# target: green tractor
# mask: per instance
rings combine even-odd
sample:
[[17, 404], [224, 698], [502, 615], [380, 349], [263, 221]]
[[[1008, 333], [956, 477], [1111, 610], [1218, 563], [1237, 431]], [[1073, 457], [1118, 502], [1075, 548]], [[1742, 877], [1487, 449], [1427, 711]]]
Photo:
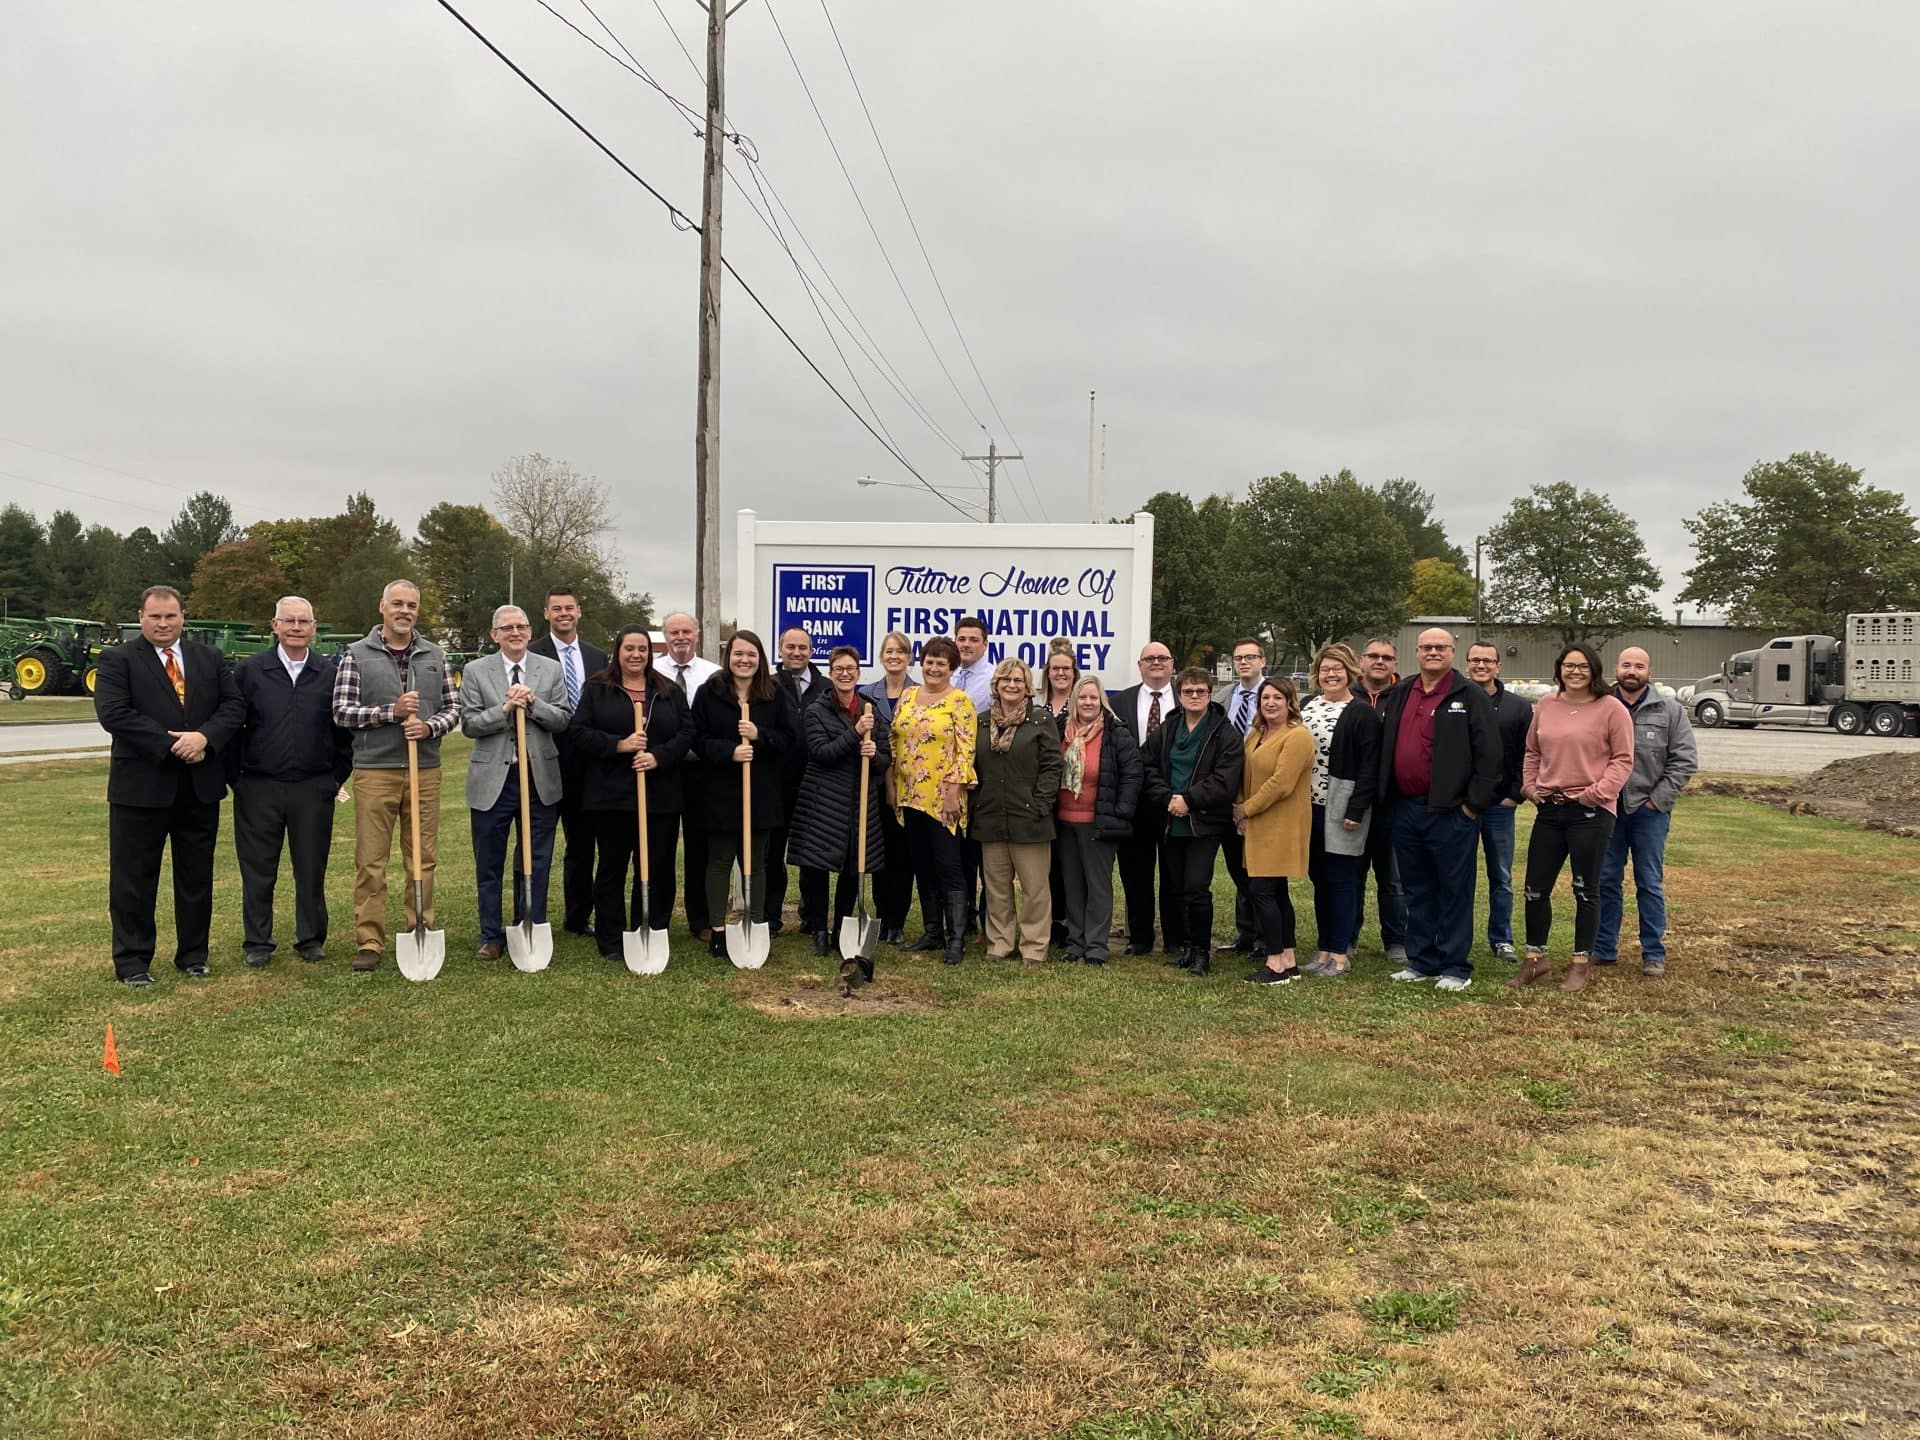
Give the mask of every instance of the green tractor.
[[120, 628], [102, 622], [68, 617], [49, 617], [43, 620], [9, 622], [0, 633], [0, 659], [10, 665], [12, 676], [0, 678], [15, 699], [94, 691], [98, 653], [107, 646], [120, 643]]

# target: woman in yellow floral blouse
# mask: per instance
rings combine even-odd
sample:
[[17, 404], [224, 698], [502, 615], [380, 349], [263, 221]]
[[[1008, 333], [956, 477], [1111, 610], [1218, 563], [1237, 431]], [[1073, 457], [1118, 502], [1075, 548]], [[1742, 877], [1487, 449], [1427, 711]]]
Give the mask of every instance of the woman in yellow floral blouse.
[[977, 712], [965, 692], [949, 683], [960, 653], [952, 640], [943, 636], [928, 640], [921, 649], [922, 684], [904, 691], [895, 709], [892, 732], [897, 808], [921, 887], [923, 913], [933, 918], [913, 950], [943, 950], [946, 964], [960, 964], [964, 947], [967, 899], [962, 857], [969, 788], [975, 783], [974, 758], [978, 732]]

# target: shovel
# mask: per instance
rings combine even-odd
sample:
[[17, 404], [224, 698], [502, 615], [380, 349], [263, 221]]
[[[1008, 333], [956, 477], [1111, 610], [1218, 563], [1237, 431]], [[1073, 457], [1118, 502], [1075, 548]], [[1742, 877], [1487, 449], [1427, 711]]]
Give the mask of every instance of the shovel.
[[[733, 879], [737, 888], [738, 922], [729, 921], [726, 926], [726, 946], [729, 958], [737, 968], [758, 969], [766, 963], [770, 948], [770, 933], [766, 922], [751, 919], [751, 786], [752, 764], [750, 758], [741, 768], [742, 823], [738, 866]], [[749, 719], [748, 702], [743, 699], [740, 707], [742, 720]]]
[[[868, 884], [866, 857], [867, 851], [870, 758], [863, 754], [860, 760], [856, 857], [857, 913], [842, 918], [839, 933], [839, 947], [844, 960], [839, 973], [847, 992], [873, 979], [872, 958], [878, 943], [880, 924], [869, 916], [867, 896]], [[862, 712], [870, 717], [874, 708], [867, 702]]]
[[526, 746], [525, 708], [515, 708], [515, 716], [520, 798], [519, 825], [522, 863], [519, 879], [519, 905], [522, 921], [505, 931], [510, 961], [521, 973], [533, 973], [546, 969], [553, 955], [553, 941], [550, 923], [535, 924], [530, 916], [533, 884], [533, 841], [531, 830], [530, 762]]
[[416, 922], [412, 930], [395, 935], [396, 965], [405, 978], [414, 982], [424, 982], [436, 978], [445, 960], [445, 936], [442, 930], [427, 930], [424, 915], [424, 887], [421, 868], [418, 741], [408, 738], [408, 786], [410, 803], [411, 875], [414, 891]]
[[[623, 933], [623, 953], [626, 967], [636, 975], [660, 974], [666, 967], [669, 957], [669, 937], [666, 929], [651, 929], [650, 874], [646, 771], [636, 771], [638, 826], [639, 915], [637, 928]], [[645, 735], [645, 717], [642, 704], [634, 703], [634, 720], [636, 732]]]

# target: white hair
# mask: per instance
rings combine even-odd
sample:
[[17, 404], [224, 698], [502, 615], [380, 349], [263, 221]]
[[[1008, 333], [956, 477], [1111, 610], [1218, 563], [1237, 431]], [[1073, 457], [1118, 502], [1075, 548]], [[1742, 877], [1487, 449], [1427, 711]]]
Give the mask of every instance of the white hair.
[[527, 613], [518, 605], [504, 604], [497, 607], [493, 613], [491, 624], [491, 628], [496, 629], [501, 628], [507, 616], [511, 615], [518, 616], [523, 622], [528, 620]]
[[396, 588], [403, 588], [411, 591], [418, 597], [421, 593], [418, 585], [410, 580], [402, 578], [391, 581], [383, 588], [382, 599], [386, 600]]
[[289, 618], [285, 613], [290, 606], [304, 606], [308, 609], [310, 618], [313, 614], [313, 607], [310, 601], [304, 597], [296, 595], [288, 595], [276, 600], [274, 618], [278, 620]]

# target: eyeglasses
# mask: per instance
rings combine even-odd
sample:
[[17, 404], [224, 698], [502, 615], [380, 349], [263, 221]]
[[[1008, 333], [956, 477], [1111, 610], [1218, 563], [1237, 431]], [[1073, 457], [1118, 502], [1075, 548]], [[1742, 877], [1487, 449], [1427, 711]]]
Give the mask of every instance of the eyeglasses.
[[1442, 653], [1451, 652], [1454, 647], [1450, 643], [1446, 644], [1423, 644], [1415, 647], [1420, 653]]
[[1265, 659], [1262, 655], [1256, 652], [1250, 653], [1236, 653], [1232, 658], [1235, 663], [1246, 662], [1256, 662]]
[[1193, 697], [1208, 697], [1212, 694], [1208, 687], [1185, 687], [1180, 692], [1182, 696]]
[[1581, 663], [1563, 663], [1561, 670], [1562, 674], [1591, 674], [1591, 666]]
[[1141, 659], [1143, 663], [1171, 663], [1173, 657], [1169, 654], [1161, 654], [1159, 655], [1143, 655]]
[[1389, 653], [1367, 652], [1364, 658], [1370, 661], [1383, 661], [1391, 663], [1397, 659], [1397, 655]]
[[514, 623], [512, 624], [504, 624], [495, 628], [504, 632], [523, 631], [527, 631], [531, 629], [530, 624], [526, 623]]

